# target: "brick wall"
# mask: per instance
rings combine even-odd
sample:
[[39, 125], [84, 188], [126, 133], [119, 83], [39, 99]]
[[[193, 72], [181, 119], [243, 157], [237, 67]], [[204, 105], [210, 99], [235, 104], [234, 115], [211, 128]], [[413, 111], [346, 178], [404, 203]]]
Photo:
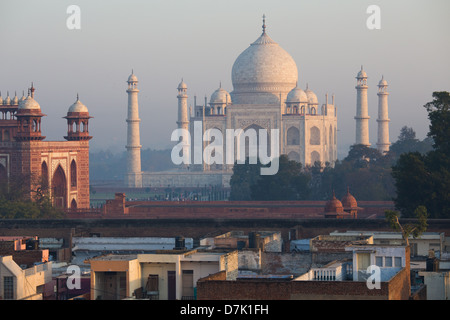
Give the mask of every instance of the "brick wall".
[[19, 266], [22, 265], [27, 265], [27, 267], [31, 267], [36, 263], [43, 262], [47, 262], [48, 260], [48, 251], [49, 250], [46, 249], [42, 250], [26, 250], [14, 251], [12, 254], [13, 259]]
[[280, 253], [264, 252], [261, 254], [262, 274], [292, 274], [295, 276], [299, 276], [307, 272], [310, 268], [312, 264], [311, 253]]
[[[325, 201], [241, 201], [192, 202], [147, 201], [134, 201], [124, 202], [125, 194], [122, 199], [116, 195], [115, 200], [108, 200], [104, 208], [102, 217], [115, 218], [120, 218], [126, 216], [129, 218], [151, 218], [155, 219], [168, 218], [178, 219], [195, 218], [259, 218], [324, 218]], [[372, 202], [361, 203], [362, 211], [358, 213], [359, 218], [363, 218], [367, 216], [383, 216], [386, 209], [394, 210], [394, 203], [384, 201], [376, 202]], [[96, 213], [80, 215], [75, 213], [68, 216], [71, 218], [97, 218], [100, 216]]]
[[[218, 280], [211, 277], [197, 282], [197, 300], [244, 300], [248, 299], [257, 300], [305, 300], [310, 299], [337, 300], [341, 299], [358, 300], [370, 299], [377, 300], [397, 299], [400, 297], [407, 300], [409, 296], [400, 295], [396, 292], [391, 292], [394, 286], [401, 288], [396, 284], [382, 283], [380, 289], [368, 289], [365, 282], [341, 281], [282, 281], [276, 280], [268, 281], [244, 280], [230, 281]], [[405, 274], [400, 274], [398, 283], [404, 278]]]

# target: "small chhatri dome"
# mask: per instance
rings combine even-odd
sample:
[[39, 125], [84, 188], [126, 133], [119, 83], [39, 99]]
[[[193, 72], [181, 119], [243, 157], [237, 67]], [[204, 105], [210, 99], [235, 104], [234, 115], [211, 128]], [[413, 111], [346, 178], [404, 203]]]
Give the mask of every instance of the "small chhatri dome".
[[335, 197], [334, 190], [333, 193], [332, 199], [329, 200], [326, 204], [325, 209], [325, 213], [342, 213], [344, 210], [343, 204]]
[[361, 66], [361, 70], [358, 72], [357, 77], [358, 78], [367, 78], [367, 74], [366, 73], [363, 69], [363, 66]]
[[384, 76], [382, 76], [382, 78], [379, 83], [378, 86], [388, 86], [388, 84], [386, 80], [385, 81]]
[[16, 93], [15, 94], [15, 95], [12, 101], [13, 106], [14, 105], [18, 105], [19, 101], [19, 100]]
[[135, 77], [134, 72], [132, 69], [132, 73], [129, 77], [127, 81], [128, 82], [138, 82], [138, 80], [136, 76]]
[[87, 108], [79, 99], [78, 93], [77, 95], [77, 99], [75, 103], [71, 105], [68, 111], [69, 112], [78, 112], [76, 113], [82, 112], [86, 112], [87, 114], [88, 110]]
[[216, 91], [215, 90], [211, 96], [210, 101], [211, 104], [231, 104], [231, 97], [229, 93], [225, 90], [223, 88], [219, 87]]
[[177, 88], [178, 89], [187, 89], [187, 85], [186, 84], [183, 80], [184, 79], [182, 79]]
[[310, 104], [318, 104], [318, 99], [315, 93], [308, 88], [308, 84], [305, 91], [305, 92], [308, 98], [309, 105]]
[[308, 97], [306, 93], [300, 88], [296, 87], [290, 91], [287, 96], [286, 102], [289, 103], [307, 103], [308, 101]]
[[348, 187], [347, 189], [347, 194], [342, 198], [341, 202], [344, 208], [348, 208], [349, 209], [353, 208], [357, 208], [357, 202], [354, 196], [350, 194], [349, 189]]
[[25, 100], [21, 100], [19, 103], [18, 110], [40, 110], [40, 106], [36, 100], [32, 97], [29, 94]]
[[10, 105], [11, 101], [9, 94], [9, 92], [7, 92], [7, 96], [5, 100], [3, 102], [4, 105]]

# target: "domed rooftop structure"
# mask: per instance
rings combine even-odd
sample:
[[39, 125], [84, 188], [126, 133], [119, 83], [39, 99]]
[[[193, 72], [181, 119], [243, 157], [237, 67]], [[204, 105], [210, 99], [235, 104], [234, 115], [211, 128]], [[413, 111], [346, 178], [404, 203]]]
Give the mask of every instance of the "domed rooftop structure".
[[263, 23], [263, 34], [245, 50], [241, 53], [235, 61], [232, 68], [232, 77], [233, 91], [231, 95], [235, 104], [278, 104], [280, 93], [285, 96], [296, 85], [298, 78], [298, 74], [297, 65], [289, 53], [288, 53], [269, 37], [266, 32], [265, 17]]
[[357, 202], [354, 196], [350, 194], [349, 189], [347, 189], [347, 193], [341, 200], [341, 202], [344, 208], [347, 209], [356, 209], [357, 207]]
[[308, 102], [309, 104], [313, 104], [318, 105], [318, 99], [315, 93], [308, 88], [308, 84], [305, 91], [305, 92], [308, 98]]
[[361, 66], [361, 70], [358, 72], [357, 77], [358, 78], [367, 78], [367, 74], [366, 73], [363, 69], [363, 66]]
[[183, 80], [184, 79], [182, 79], [177, 88], [177, 89], [181, 90], [179, 89], [187, 89], [187, 85], [186, 84]]
[[39, 110], [40, 112], [40, 106], [38, 102], [31, 96], [29, 94], [25, 100], [21, 100], [19, 103], [18, 110]]
[[11, 101], [11, 99], [9, 95], [9, 91], [7, 94], [7, 96], [3, 102], [4, 105], [10, 105]]
[[288, 103], [307, 103], [308, 101], [308, 97], [305, 91], [304, 91], [300, 88], [296, 87], [290, 91], [287, 96], [286, 101]]
[[340, 213], [344, 212], [344, 208], [342, 203], [336, 198], [334, 192], [332, 198], [328, 201], [327, 202], [325, 208], [325, 214], [330, 213]]
[[74, 112], [78, 113], [83, 112], [88, 113], [88, 109], [79, 99], [78, 93], [77, 95], [77, 99], [75, 103], [71, 105], [68, 111], [70, 113], [74, 113]]
[[385, 81], [384, 76], [382, 76], [382, 78], [379, 83], [378, 86], [388, 86], [388, 84], [386, 80]]
[[211, 104], [231, 104], [231, 97], [229, 93], [225, 90], [223, 88], [219, 87], [216, 91], [215, 90], [211, 96], [210, 101]]
[[132, 73], [129, 77], [127, 81], [128, 82], [138, 82], [138, 80], [136, 76], [135, 77], [134, 72], [132, 69]]
[[13, 106], [14, 105], [18, 105], [19, 101], [19, 97], [18, 99], [16, 92], [15, 95], [12, 101]]

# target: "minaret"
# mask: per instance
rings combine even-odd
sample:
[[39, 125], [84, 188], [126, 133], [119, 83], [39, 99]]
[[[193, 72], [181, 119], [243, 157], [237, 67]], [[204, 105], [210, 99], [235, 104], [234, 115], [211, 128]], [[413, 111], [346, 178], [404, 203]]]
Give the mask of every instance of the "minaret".
[[377, 118], [378, 126], [378, 137], [377, 148], [381, 154], [388, 153], [390, 144], [389, 139], [389, 124], [390, 120], [388, 117], [388, 97], [389, 93], [387, 91], [387, 87], [388, 85], [386, 79], [385, 81], [383, 76], [378, 85], [378, 120]]
[[[186, 134], [189, 134], [189, 121], [187, 99], [188, 98], [187, 91], [187, 87], [186, 83], [182, 79], [177, 88], [178, 92], [177, 98], [178, 100], [178, 117], [177, 124], [179, 129], [184, 129]], [[186, 144], [183, 148], [183, 156], [186, 160], [190, 160], [190, 151], [189, 153], [190, 147], [187, 135], [186, 137], [182, 137]]]
[[132, 74], [129, 77], [127, 82], [128, 84], [128, 88], [126, 92], [128, 93], [128, 116], [126, 121], [127, 123], [127, 143], [126, 147], [127, 151], [127, 173], [125, 179], [125, 184], [129, 187], [134, 187], [138, 188], [142, 186], [141, 158], [140, 151], [141, 150], [139, 125], [140, 121], [138, 111], [138, 93], [139, 91], [137, 87], [138, 80], [132, 70]]
[[369, 126], [368, 122], [370, 118], [368, 115], [368, 107], [367, 88], [368, 90], [367, 81], [367, 75], [361, 65], [361, 71], [357, 75], [357, 86], [355, 87], [357, 90], [357, 106], [355, 120], [356, 118], [356, 140], [355, 144], [361, 144], [370, 147], [369, 138]]

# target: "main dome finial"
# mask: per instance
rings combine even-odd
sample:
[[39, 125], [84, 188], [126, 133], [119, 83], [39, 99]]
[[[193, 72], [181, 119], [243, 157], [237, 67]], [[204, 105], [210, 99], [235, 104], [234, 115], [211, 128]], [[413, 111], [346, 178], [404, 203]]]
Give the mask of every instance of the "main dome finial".
[[265, 34], [266, 27], [265, 20], [266, 17], [264, 13], [263, 15], [263, 23], [262, 27], [263, 31], [263, 34]]

